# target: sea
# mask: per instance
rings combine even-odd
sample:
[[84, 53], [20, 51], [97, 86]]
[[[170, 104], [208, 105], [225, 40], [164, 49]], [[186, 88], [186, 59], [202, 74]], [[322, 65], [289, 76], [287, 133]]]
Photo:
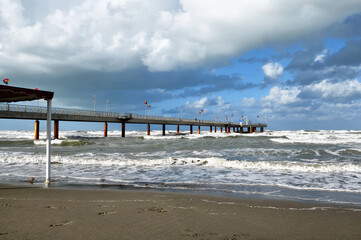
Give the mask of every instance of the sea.
[[[207, 130], [198, 134], [185, 131], [177, 135], [175, 131], [167, 131], [166, 136], [162, 136], [162, 131], [152, 131], [150, 137], [143, 131], [126, 131], [126, 137], [122, 139], [120, 131], [108, 131], [108, 137], [104, 139], [102, 131], [60, 131], [60, 138], [52, 141], [52, 161], [51, 168], [52, 182], [53, 186], [107, 187], [117, 189], [148, 189], [166, 191], [181, 191], [251, 198], [258, 198], [334, 204], [361, 207], [361, 131], [332, 131], [328, 130], [312, 131], [303, 130], [297, 131], [267, 131], [260, 133], [245, 134], [233, 133], [212, 133]], [[37, 184], [44, 184], [46, 160], [46, 133], [41, 131], [40, 140], [34, 140], [34, 131], [0, 131], [0, 183], [26, 184], [32, 176]]]

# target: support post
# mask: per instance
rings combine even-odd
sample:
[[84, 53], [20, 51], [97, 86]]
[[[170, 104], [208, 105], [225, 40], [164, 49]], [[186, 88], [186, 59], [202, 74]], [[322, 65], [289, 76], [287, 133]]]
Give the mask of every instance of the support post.
[[198, 134], [200, 134], [201, 133], [200, 126], [198, 126]]
[[248, 128], [248, 133], [252, 133], [252, 126], [251, 126], [249, 127]]
[[235, 132], [235, 127], [233, 127], [233, 132]]
[[190, 134], [193, 134], [193, 129], [191, 124], [190, 127]]
[[216, 134], [217, 130], [217, 127], [215, 125], [214, 127], [214, 131]]
[[147, 135], [150, 135], [150, 124], [147, 124]]
[[162, 135], [165, 136], [165, 124], [163, 124], [162, 127]]
[[210, 132], [212, 132], [212, 126], [210, 126]]
[[54, 139], [58, 139], [59, 137], [59, 120], [54, 120]]
[[125, 122], [122, 122], [122, 137], [125, 137]]
[[230, 127], [226, 127], [226, 128], [227, 131], [225, 132], [230, 133]]
[[106, 121], [104, 124], [104, 137], [107, 137], [108, 127], [108, 125]]
[[180, 132], [180, 128], [178, 124], [177, 126], [177, 134], [181, 133]]
[[46, 159], [47, 157], [46, 166], [46, 184], [50, 184], [51, 178], [51, 113], [52, 111], [51, 100], [47, 100], [47, 134], [46, 153]]
[[257, 128], [255, 126], [253, 129], [253, 132], [257, 132]]
[[220, 129], [221, 134], [223, 131], [221, 126]]
[[37, 140], [39, 139], [39, 120], [37, 120], [35, 121], [34, 134], [34, 139]]
[[264, 132], [264, 127], [261, 127], [260, 130], [260, 132]]

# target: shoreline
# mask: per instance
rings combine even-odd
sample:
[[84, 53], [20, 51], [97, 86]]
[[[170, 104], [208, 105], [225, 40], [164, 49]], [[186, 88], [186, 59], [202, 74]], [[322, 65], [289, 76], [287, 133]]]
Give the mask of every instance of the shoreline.
[[93, 189], [65, 187], [52, 187], [46, 188], [35, 185], [27, 185], [23, 184], [13, 185], [0, 183], [0, 239], [141, 239], [360, 239], [361, 231], [359, 227], [361, 220], [361, 208], [342, 206], [331, 204], [322, 204], [281, 200], [255, 199], [213, 195], [209, 194], [150, 190], [126, 190], [105, 188]]
[[[265, 194], [261, 192], [247, 193], [217, 190], [210, 190], [186, 188], [157, 187], [151, 183], [143, 182], [144, 186], [111, 183], [107, 182], [91, 183], [65, 183], [56, 181], [51, 183], [50, 188], [70, 189], [81, 190], [96, 190], [123, 191], [133, 190], [136, 191], [151, 191], [162, 192], [205, 195], [219, 197], [225, 197], [254, 200], [270, 200], [290, 202], [315, 204], [320, 205], [328, 205], [346, 207], [350, 207], [361, 208], [361, 202], [340, 202], [342, 201], [335, 202], [319, 199], [318, 200], [307, 198], [297, 198], [290, 196], [274, 196]], [[31, 184], [28, 179], [18, 182], [4, 181], [0, 183], [6, 185], [13, 185], [30, 186], [43, 188], [46, 186], [45, 182], [39, 181], [35, 181]], [[350, 192], [340, 191], [332, 191], [329, 193], [334, 193], [347, 194]], [[307, 191], [312, 192], [321, 190], [308, 189], [298, 191]], [[355, 192], [350, 194], [356, 194]]]

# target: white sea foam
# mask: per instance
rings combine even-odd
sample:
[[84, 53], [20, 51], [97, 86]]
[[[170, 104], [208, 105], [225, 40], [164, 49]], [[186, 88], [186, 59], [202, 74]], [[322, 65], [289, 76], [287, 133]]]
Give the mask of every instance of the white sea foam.
[[274, 132], [266, 132], [266, 136], [270, 137], [270, 140], [275, 142], [282, 143], [295, 143], [318, 144], [339, 144], [356, 143], [361, 144], [361, 131], [276, 131]]
[[[162, 136], [162, 131], [154, 130], [149, 137], [144, 131], [127, 131], [126, 138], [121, 138], [121, 131], [108, 131], [108, 138], [103, 138], [103, 131], [62, 131], [59, 139], [53, 140], [52, 171], [54, 178], [67, 183], [99, 183], [100, 179], [106, 179], [106, 182], [142, 186], [145, 181], [157, 188], [194, 189], [208, 191], [222, 191], [242, 194], [272, 196], [272, 197], [307, 200], [311, 199], [335, 202], [348, 202], [341, 198], [328, 198], [328, 192], [347, 194], [361, 194], [360, 180], [361, 176], [361, 146], [360, 141], [361, 131], [267, 131], [263, 133], [251, 134], [225, 133], [204, 131], [192, 134], [184, 130], [181, 135], [176, 135], [174, 131], [167, 131], [166, 136]], [[45, 147], [46, 141], [45, 132], [41, 133], [40, 140], [33, 140], [33, 131], [0, 131], [0, 167], [0, 179], [14, 180], [27, 179], [30, 175], [41, 179], [45, 174]], [[361, 202], [360, 197], [353, 195], [349, 202]]]

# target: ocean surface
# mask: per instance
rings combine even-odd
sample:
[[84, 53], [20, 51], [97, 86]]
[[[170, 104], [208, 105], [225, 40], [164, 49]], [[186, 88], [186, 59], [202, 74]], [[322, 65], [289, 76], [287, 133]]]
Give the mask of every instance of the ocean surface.
[[[173, 190], [190, 191], [255, 198], [279, 199], [341, 204], [361, 207], [361, 131], [267, 131], [263, 133], [246, 134], [230, 133], [211, 133], [205, 130], [201, 134], [185, 132], [179, 135], [172, 131], [167, 131], [166, 136], [162, 136], [160, 131], [152, 131], [151, 136], [147, 136], [146, 132], [128, 131], [125, 138], [121, 138], [121, 131], [110, 131], [107, 138], [102, 137], [103, 131], [61, 131], [59, 140], [52, 140], [52, 178], [55, 185], [116, 186], [122, 188], [146, 188], [162, 190]], [[45, 132], [41, 132], [40, 140], [33, 140], [34, 135], [33, 131], [0, 131], [0, 183], [23, 183], [33, 176], [36, 184], [42, 184], [45, 180]]]

